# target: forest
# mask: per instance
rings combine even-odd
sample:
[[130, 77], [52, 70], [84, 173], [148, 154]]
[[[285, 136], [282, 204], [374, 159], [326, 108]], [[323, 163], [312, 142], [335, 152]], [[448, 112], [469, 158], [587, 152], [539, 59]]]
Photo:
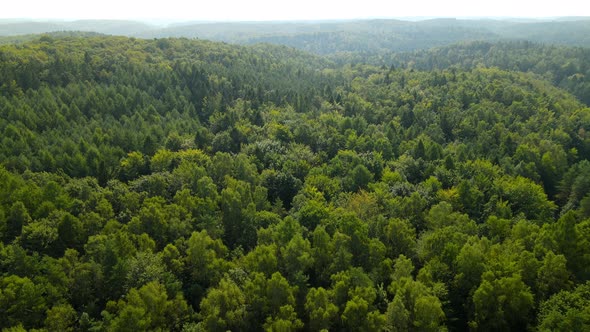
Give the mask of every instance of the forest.
[[584, 331], [590, 329], [590, 88], [589, 50], [581, 47], [558, 46], [519, 41], [478, 41], [407, 52], [342, 52], [324, 56], [285, 46], [268, 44], [240, 45], [186, 38], [145, 39], [84, 33], [63, 33], [32, 36], [0, 45], [0, 331]]

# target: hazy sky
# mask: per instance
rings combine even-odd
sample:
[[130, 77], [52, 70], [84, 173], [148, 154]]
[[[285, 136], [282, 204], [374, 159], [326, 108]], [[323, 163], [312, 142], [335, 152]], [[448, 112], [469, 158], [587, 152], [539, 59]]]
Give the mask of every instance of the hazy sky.
[[430, 17], [434, 16], [455, 17], [488, 16], [531, 17], [581, 16], [590, 15], [590, 5], [585, 5], [583, 0], [496, 0], [492, 1], [462, 0], [354, 0], [289, 0], [285, 1], [275, 0], [140, 0], [5, 0], [1, 7], [0, 18], [105, 19], [169, 19], [192, 20], [298, 20], [366, 18], [371, 17], [414, 17], [419, 16]]

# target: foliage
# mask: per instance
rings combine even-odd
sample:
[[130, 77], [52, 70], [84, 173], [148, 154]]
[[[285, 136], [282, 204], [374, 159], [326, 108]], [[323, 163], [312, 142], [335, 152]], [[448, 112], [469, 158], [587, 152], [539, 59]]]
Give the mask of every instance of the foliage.
[[[450, 53], [438, 64], [420, 71], [422, 58], [407, 68], [377, 67], [366, 64], [339, 65], [327, 59], [287, 48], [268, 45], [240, 46], [188, 39], [142, 40], [117, 36], [45, 36], [19, 44], [0, 47], [0, 329], [61, 331], [246, 330], [428, 331], [473, 330], [583, 330], [588, 324], [587, 282], [590, 278], [590, 163], [590, 109], [563, 89], [562, 81], [525, 72], [531, 68], [493, 68], [466, 64], [444, 65], [468, 58]], [[523, 52], [518, 44], [502, 44], [488, 53], [537, 57], [540, 45]], [[549, 64], [578, 55], [556, 49], [547, 53]], [[582, 64], [570, 70], [583, 75]]]

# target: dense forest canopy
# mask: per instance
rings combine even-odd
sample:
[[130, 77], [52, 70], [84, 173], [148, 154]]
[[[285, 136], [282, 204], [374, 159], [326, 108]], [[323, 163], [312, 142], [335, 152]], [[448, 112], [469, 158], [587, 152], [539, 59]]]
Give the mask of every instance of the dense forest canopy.
[[519, 42], [472, 42], [425, 51], [367, 56], [361, 52], [322, 57], [284, 46], [265, 44], [246, 46], [180, 38], [152, 39], [69, 34], [43, 35], [0, 46], [0, 326], [3, 331], [321, 331], [409, 331], [588, 330], [590, 326], [590, 115], [587, 73], [588, 50]]
[[590, 104], [590, 52], [588, 48], [536, 44], [528, 41], [517, 41], [487, 42], [476, 41], [472, 42], [464, 42], [448, 46], [410, 52], [361, 54], [356, 53], [342, 54], [336, 56], [332, 59], [339, 63], [370, 63], [376, 65], [386, 64], [390, 66], [423, 70], [440, 70], [452, 68], [471, 69], [479, 67], [496, 67], [504, 70], [535, 73], [555, 85], [573, 94], [586, 104]]

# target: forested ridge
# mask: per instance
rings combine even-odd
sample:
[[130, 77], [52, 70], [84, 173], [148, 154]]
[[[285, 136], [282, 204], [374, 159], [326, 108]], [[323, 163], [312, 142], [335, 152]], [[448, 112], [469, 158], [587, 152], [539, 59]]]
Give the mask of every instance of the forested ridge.
[[590, 54], [590, 49], [586, 48], [536, 44], [528, 41], [505, 41], [492, 43], [488, 42], [475, 41], [473, 42], [465, 42], [449, 46], [411, 52], [364, 55], [354, 54], [338, 57], [337, 62], [367, 62], [375, 64], [386, 64], [423, 70], [455, 68], [470, 69], [481, 67], [497, 67], [505, 70], [535, 73], [554, 85], [570, 92], [583, 101], [586, 105], [590, 104], [590, 65], [588, 61]]
[[[34, 40], [0, 47], [0, 326], [3, 331], [321, 331], [556, 331], [582, 331], [590, 328], [590, 113], [587, 103], [585, 50], [519, 43], [473, 43], [414, 53], [391, 55], [387, 65], [371, 65], [341, 58], [316, 56], [283, 46], [264, 45], [243, 46], [189, 39], [144, 40], [124, 37], [44, 35]], [[529, 66], [518, 59], [531, 58]]]
[[0, 19], [0, 36], [9, 36], [20, 41], [24, 35], [65, 31], [82, 31], [141, 38], [166, 38], [173, 37], [196, 38], [242, 44], [273, 43], [292, 47], [317, 54], [330, 55], [346, 53], [375, 54], [428, 49], [433, 47], [450, 45], [462, 41], [488, 41], [513, 40], [562, 45], [590, 47], [590, 21], [587, 16], [577, 17], [551, 17], [531, 19], [513, 18], [428, 18], [326, 20], [310, 21], [255, 21], [251, 22], [211, 21], [173, 21], [166, 24], [157, 21], [101, 20], [52, 20], [48, 21], [20, 19], [6, 20]]

